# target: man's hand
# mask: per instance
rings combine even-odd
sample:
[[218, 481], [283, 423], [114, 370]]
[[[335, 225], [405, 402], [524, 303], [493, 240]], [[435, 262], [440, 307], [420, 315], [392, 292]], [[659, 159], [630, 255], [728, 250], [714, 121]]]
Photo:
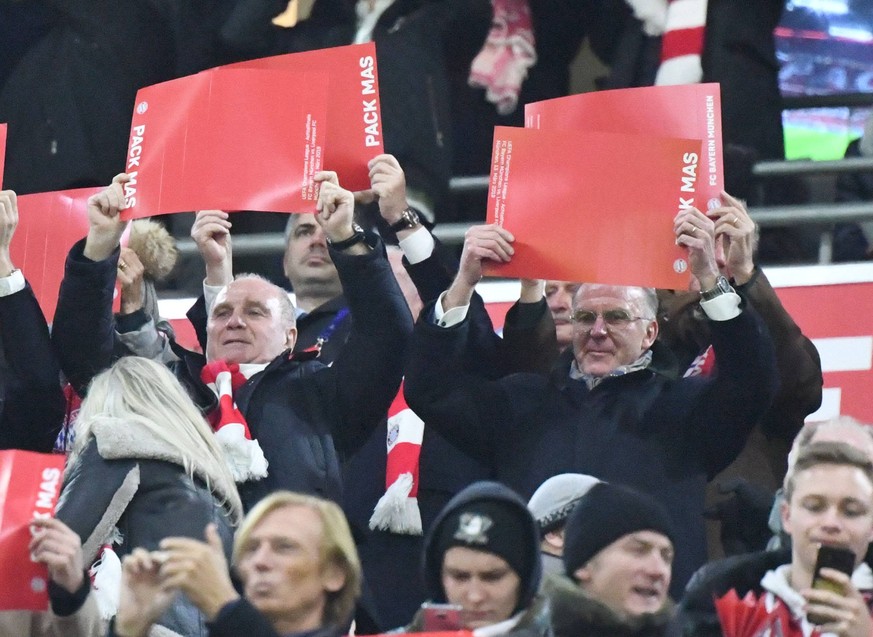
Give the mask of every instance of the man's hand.
[[474, 226], [467, 230], [458, 271], [454, 281], [443, 298], [443, 309], [447, 310], [469, 304], [475, 286], [482, 277], [482, 260], [491, 260], [496, 262], [505, 263], [511, 260], [514, 250], [511, 244], [514, 240], [513, 234], [496, 224]]
[[11, 190], [0, 191], [0, 277], [6, 277], [10, 275], [15, 268], [11, 260], [10, 249], [11, 241], [18, 224], [18, 214], [16, 193]]
[[371, 189], [355, 193], [355, 200], [359, 203], [368, 203], [374, 200], [378, 200], [380, 215], [390, 225], [400, 220], [402, 213], [407, 207], [405, 175], [398, 161], [392, 154], [381, 154], [372, 159], [368, 164]]
[[84, 566], [81, 542], [79, 536], [61, 521], [53, 518], [32, 520], [30, 526], [33, 536], [28, 546], [32, 561], [46, 564], [51, 581], [73, 595], [84, 583]]
[[315, 175], [314, 180], [321, 184], [318, 198], [316, 219], [323, 229], [328, 239], [334, 243], [349, 239], [355, 232], [353, 225], [354, 203], [354, 194], [340, 186], [336, 173], [331, 171], [321, 171]]
[[679, 212], [674, 219], [674, 231], [676, 238], [676, 244], [687, 248], [691, 272], [699, 282], [701, 290], [708, 290], [715, 286], [719, 272], [715, 256], [714, 225], [712, 220], [695, 208], [688, 208]]
[[231, 224], [228, 213], [220, 210], [201, 210], [196, 213], [195, 221], [191, 230], [191, 236], [198, 248], [204, 261], [206, 269], [206, 281], [207, 285], [221, 286], [229, 284], [233, 278], [232, 265]]
[[131, 314], [143, 307], [143, 294], [142, 285], [145, 269], [135, 251], [127, 247], [122, 247], [120, 253], [117, 269], [117, 279], [121, 287], [120, 312], [123, 315]]
[[873, 626], [867, 606], [861, 594], [852, 584], [849, 576], [832, 568], [823, 568], [820, 572], [824, 578], [840, 586], [844, 592], [842, 595], [829, 590], [809, 589], [802, 591], [803, 597], [807, 600], [806, 611], [808, 617], [812, 617], [821, 622], [816, 625], [819, 633], [833, 633], [843, 637], [869, 637], [873, 632]]
[[536, 303], [541, 301], [545, 294], [545, 280], [541, 279], [520, 279], [521, 289], [519, 299], [519, 303]]
[[757, 242], [756, 225], [749, 215], [743, 202], [722, 191], [721, 196], [723, 206], [709, 211], [709, 216], [715, 217], [715, 229], [716, 241], [724, 240], [725, 265], [726, 271], [725, 276], [732, 277], [737, 285], [742, 285], [750, 279], [754, 271], [754, 264], [753, 259]]
[[87, 205], [89, 224], [89, 229], [84, 249], [84, 256], [94, 261], [101, 261], [109, 257], [118, 245], [126, 226], [125, 222], [120, 219], [119, 213], [124, 207], [124, 186], [131, 178], [125, 173], [120, 173], [113, 178], [111, 185], [101, 192], [89, 198]]
[[186, 594], [190, 601], [202, 611], [207, 619], [212, 621], [225, 604], [240, 598], [232, 584], [220, 537], [214, 524], [209, 524], [205, 529], [206, 543], [193, 539], [180, 537], [168, 538], [161, 541], [160, 548], [167, 558], [161, 569], [161, 575], [166, 586], [179, 589]]
[[150, 628], [167, 609], [173, 601], [178, 592], [164, 585], [160, 573], [160, 554], [151, 553], [142, 548], [136, 548], [123, 559], [123, 567], [119, 606], [115, 621], [115, 634], [119, 637], [146, 637]]

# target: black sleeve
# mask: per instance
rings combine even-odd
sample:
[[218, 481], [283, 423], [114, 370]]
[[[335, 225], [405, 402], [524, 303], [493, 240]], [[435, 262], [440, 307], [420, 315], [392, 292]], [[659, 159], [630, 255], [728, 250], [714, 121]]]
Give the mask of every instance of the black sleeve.
[[124, 352], [130, 353], [117, 338], [112, 307], [117, 263], [120, 252], [118, 247], [109, 258], [98, 262], [92, 261], [83, 255], [85, 240], [81, 240], [74, 245], [67, 258], [52, 330], [52, 340], [62, 371], [77, 392], [82, 395], [93, 377], [108, 367]]
[[243, 597], [225, 605], [219, 612], [213, 621], [207, 624], [210, 637], [238, 637], [242, 635], [249, 637], [280, 637], [266, 617], [262, 614]]
[[31, 288], [28, 283], [25, 289], [0, 299], [0, 336], [5, 356], [6, 376], [3, 388], [3, 405], [0, 423], [0, 449], [15, 448], [47, 453], [52, 450], [65, 413], [65, 403], [61, 389], [58, 363], [52, 348], [46, 321]]
[[82, 584], [76, 592], [72, 593], [54, 583], [50, 579], [48, 589], [52, 612], [56, 615], [62, 617], [70, 616], [80, 610], [91, 590], [91, 582], [87, 572], [85, 572]]
[[208, 316], [205, 301], [205, 297], [201, 294], [186, 314], [189, 321], [193, 327], [202, 351], [206, 352], [207, 336], [207, 326]]
[[331, 257], [337, 268], [353, 321], [348, 341], [327, 374], [319, 377], [327, 380], [328, 386], [322, 385], [322, 399], [335, 408], [338, 418], [331, 431], [340, 454], [349, 455], [365, 442], [376, 426], [384, 417], [399, 388], [412, 327], [411, 313], [385, 256], [383, 245], [379, 241], [373, 251], [366, 255], [350, 255], [331, 249]]

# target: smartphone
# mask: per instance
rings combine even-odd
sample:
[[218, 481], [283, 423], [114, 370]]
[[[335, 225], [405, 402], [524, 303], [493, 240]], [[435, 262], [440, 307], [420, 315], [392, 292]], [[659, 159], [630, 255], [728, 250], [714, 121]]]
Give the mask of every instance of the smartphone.
[[[821, 576], [820, 572], [822, 568], [830, 568], [841, 572], [851, 577], [854, 570], [856, 557], [852, 550], [844, 547], [821, 545], [819, 549], [815, 566], [812, 584], [812, 588], [815, 589], [831, 591], [840, 595], [846, 594], [843, 587]], [[827, 619], [811, 614], [807, 616], [811, 623], [818, 625], [826, 623]]]
[[812, 584], [812, 589], [829, 590], [842, 595], [844, 592], [840, 586], [820, 575], [821, 568], [830, 568], [841, 572], [851, 577], [855, 564], [856, 556], [850, 549], [837, 546], [821, 545], [818, 552]]
[[423, 631], [428, 632], [457, 631], [463, 629], [462, 606], [450, 604], [426, 603], [422, 605], [422, 625]]

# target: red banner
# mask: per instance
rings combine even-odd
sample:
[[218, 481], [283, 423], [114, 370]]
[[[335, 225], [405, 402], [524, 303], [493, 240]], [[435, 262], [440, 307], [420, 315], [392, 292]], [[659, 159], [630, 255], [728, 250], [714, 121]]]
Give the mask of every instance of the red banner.
[[67, 254], [74, 243], [87, 235], [89, 227], [87, 213], [87, 202], [89, 197], [102, 191], [99, 187], [18, 196], [19, 224], [10, 247], [12, 262], [21, 270], [33, 289], [45, 316], [51, 323], [56, 306]]
[[514, 255], [510, 264], [488, 265], [488, 275], [567, 280], [685, 289], [688, 283], [686, 251], [676, 246], [671, 220], [695, 193], [700, 168], [699, 141], [649, 136], [593, 132], [585, 133], [583, 143], [568, 144], [566, 132], [496, 127], [488, 199], [487, 220], [507, 228], [515, 236]]
[[48, 598], [47, 594], [48, 574], [45, 566], [31, 561], [28, 548], [31, 538], [29, 523], [37, 517], [52, 517], [61, 484], [65, 456], [57, 454], [42, 454], [17, 450], [0, 451], [0, 574], [0, 610], [20, 610], [43, 611], [48, 609]]
[[356, 191], [370, 188], [369, 172], [367, 166], [370, 159], [384, 152], [383, 146], [378, 74], [375, 43], [365, 43], [263, 58], [234, 64], [223, 68], [252, 68], [282, 70], [306, 70], [329, 74], [330, 98], [327, 105], [328, 128], [326, 133], [324, 153], [324, 168], [337, 172], [342, 187]]
[[[695, 198], [694, 205], [702, 211], [719, 204], [714, 201], [724, 188], [721, 123], [720, 87], [717, 83], [632, 88], [592, 92], [527, 104], [525, 108], [526, 127], [547, 130], [563, 130], [569, 134], [574, 133], [580, 144], [588, 137], [579, 133], [606, 132], [653, 135], [701, 140], [701, 157], [699, 179], [699, 197]], [[638, 148], [625, 148], [630, 162]], [[645, 188], [650, 183], [647, 178]]]
[[328, 82], [326, 74], [267, 70], [218, 68], [141, 89], [137, 94], [125, 171], [132, 177], [125, 187], [125, 219], [204, 209], [251, 210], [282, 212], [314, 212], [318, 189], [311, 178], [322, 168]]

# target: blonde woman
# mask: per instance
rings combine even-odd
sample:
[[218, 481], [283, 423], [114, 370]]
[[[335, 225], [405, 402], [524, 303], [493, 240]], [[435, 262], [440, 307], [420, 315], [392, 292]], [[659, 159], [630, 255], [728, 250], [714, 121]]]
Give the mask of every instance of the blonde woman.
[[[176, 378], [162, 365], [141, 357], [126, 357], [94, 378], [80, 410], [75, 439], [56, 515], [82, 538], [84, 559], [94, 561], [102, 551], [102, 563], [95, 584], [104, 617], [112, 616], [118, 604], [118, 579], [104, 577], [107, 570], [121, 576], [116, 556], [100, 549], [110, 543], [119, 558], [140, 547], [153, 551], [164, 537], [181, 536], [203, 539], [207, 524], [215, 523], [226, 553], [230, 555], [233, 531], [241, 518], [242, 508], [233, 479], [211, 430]], [[179, 596], [157, 623], [168, 631], [158, 634], [206, 635], [204, 617], [183, 596]]]

